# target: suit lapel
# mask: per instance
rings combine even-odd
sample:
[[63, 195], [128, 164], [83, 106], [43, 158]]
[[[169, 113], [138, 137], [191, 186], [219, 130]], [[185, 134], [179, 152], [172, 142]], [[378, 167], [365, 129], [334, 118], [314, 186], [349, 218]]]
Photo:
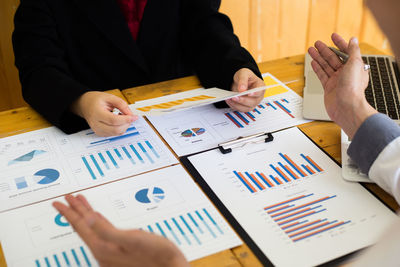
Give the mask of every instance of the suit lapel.
[[132, 37], [128, 27], [116, 1], [117, 0], [75, 0], [76, 4], [86, 13], [91, 21], [98, 27], [100, 31], [112, 41], [114, 45], [124, 52], [124, 54], [135, 62], [145, 72], [149, 73], [147, 64], [138, 47]]

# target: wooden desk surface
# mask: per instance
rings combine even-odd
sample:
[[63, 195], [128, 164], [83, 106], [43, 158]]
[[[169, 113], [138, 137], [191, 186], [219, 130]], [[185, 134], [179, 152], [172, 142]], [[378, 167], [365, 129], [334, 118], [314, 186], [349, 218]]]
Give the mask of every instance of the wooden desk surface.
[[[109, 91], [113, 94], [127, 99], [129, 103], [150, 98], [184, 91], [200, 87], [200, 83], [195, 76], [183, 78], [139, 87], [123, 90], [123, 96], [119, 90]], [[50, 126], [42, 117], [30, 108], [26, 107], [2, 112], [0, 112], [0, 138], [35, 130]], [[304, 84], [303, 71], [304, 73], [304, 55], [300, 55], [281, 59], [263, 63], [259, 65], [262, 72], [269, 72], [285, 83], [298, 94], [302, 95]], [[341, 161], [340, 150], [340, 130], [338, 126], [330, 122], [311, 122], [298, 127], [305, 133], [317, 144], [339, 162]], [[215, 254], [192, 262], [191, 265], [196, 267], [205, 266], [262, 266], [254, 255], [245, 244], [242, 246]], [[393, 209], [397, 209], [398, 205], [392, 197], [375, 185], [367, 185], [367, 187]], [[378, 54], [382, 54], [381, 52], [366, 44], [361, 44], [363, 53]], [[3, 253], [0, 249], [0, 267], [6, 266]]]

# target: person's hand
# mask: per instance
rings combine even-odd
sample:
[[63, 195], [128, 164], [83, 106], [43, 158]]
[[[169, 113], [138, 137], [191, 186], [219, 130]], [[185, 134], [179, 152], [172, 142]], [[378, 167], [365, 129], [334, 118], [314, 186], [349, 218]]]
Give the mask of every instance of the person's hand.
[[53, 205], [68, 221], [79, 235], [86, 243], [97, 260], [100, 266], [127, 267], [149, 267], [172, 266], [177, 267], [189, 265], [184, 256], [173, 243], [160, 236], [139, 230], [120, 230], [116, 228], [106, 219], [99, 213], [94, 211], [83, 195], [74, 196], [68, 195], [66, 199], [70, 207], [60, 202], [54, 202]]
[[[243, 92], [255, 88], [265, 86], [264, 81], [254, 74], [251, 70], [246, 68], [243, 68], [238, 70], [235, 74], [233, 78], [233, 83], [231, 91], [238, 92]], [[226, 102], [232, 109], [243, 112], [248, 112], [253, 110], [261, 102], [264, 97], [264, 91], [258, 91], [260, 92], [251, 93], [245, 96], [235, 97], [231, 99], [226, 100]]]
[[[112, 136], [124, 134], [133, 121], [137, 120], [137, 116], [133, 115], [127, 103], [122, 99], [116, 96], [103, 92], [91, 91], [83, 94], [73, 103], [71, 108], [73, 112], [86, 120], [93, 131], [99, 136]], [[112, 112], [115, 107], [122, 112], [122, 115], [117, 115]]]
[[311, 47], [308, 51], [313, 59], [311, 64], [313, 69], [316, 73], [324, 88], [324, 99], [327, 112], [331, 119], [337, 123], [346, 133], [351, 139], [357, 130], [366, 119], [373, 114], [378, 112], [370, 106], [365, 97], [364, 92], [368, 85], [369, 77], [369, 72], [364, 69], [364, 63], [362, 59], [357, 38], [351, 38], [349, 45], [339, 34], [333, 34], [332, 39], [336, 46], [342, 51], [348, 54], [349, 58], [346, 64], [343, 64], [336, 54], [331, 51], [324, 42], [318, 41], [315, 44], [315, 48]]

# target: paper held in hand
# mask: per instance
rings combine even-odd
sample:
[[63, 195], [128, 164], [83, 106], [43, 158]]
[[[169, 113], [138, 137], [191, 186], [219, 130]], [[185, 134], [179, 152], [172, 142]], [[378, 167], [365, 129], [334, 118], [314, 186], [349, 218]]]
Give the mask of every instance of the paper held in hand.
[[146, 100], [137, 102], [129, 106], [133, 113], [137, 115], [155, 116], [183, 110], [215, 103], [235, 97], [241, 96], [260, 91], [265, 90], [273, 86], [264, 86], [245, 91], [241, 93], [229, 91], [217, 88], [213, 88], [207, 89], [201, 88], [179, 93]]

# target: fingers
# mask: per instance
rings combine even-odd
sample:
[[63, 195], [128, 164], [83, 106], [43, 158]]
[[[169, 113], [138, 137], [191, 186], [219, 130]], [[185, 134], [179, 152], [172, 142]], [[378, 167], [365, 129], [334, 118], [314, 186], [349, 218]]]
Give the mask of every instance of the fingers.
[[[325, 58], [323, 57], [322, 56], [320, 51], [313, 47], [310, 47], [308, 51], [311, 57], [319, 64], [329, 77], [333, 75], [335, 71], [329, 64]], [[315, 44], [316, 47], [317, 45], [321, 48], [322, 42], [318, 41]]]
[[53, 202], [53, 207], [57, 209], [58, 212], [63, 215], [79, 235], [89, 246], [95, 242], [95, 236], [83, 217], [75, 210], [74, 209], [67, 206], [60, 202]]
[[[226, 103], [234, 110], [242, 112], [249, 112], [253, 110], [256, 106], [258, 104], [254, 104], [256, 103], [254, 100], [250, 100], [252, 104], [247, 104], [247, 105], [241, 102], [247, 102], [249, 101], [243, 98], [245, 97], [241, 97], [240, 102], [240, 103], [231, 99], [226, 100]], [[256, 102], [258, 103], [259, 101]]]
[[331, 38], [334, 43], [339, 49], [340, 50], [346, 53], [348, 53], [348, 44], [339, 34], [335, 33], [333, 33], [331, 37]]
[[361, 59], [361, 52], [359, 47], [358, 40], [357, 38], [353, 37], [350, 41], [348, 51], [349, 56], [353, 58], [356, 58]]
[[317, 41], [315, 44], [315, 46], [318, 50], [319, 53], [325, 60], [334, 71], [338, 70], [343, 65], [342, 62], [336, 54], [325, 44], [323, 42]]
[[137, 116], [129, 115], [118, 115], [111, 112], [107, 110], [102, 110], [100, 114], [99, 115], [100, 121], [109, 126], [122, 126], [126, 124], [130, 124], [137, 119]]
[[91, 225], [91, 229], [103, 240], [108, 242], [112, 242], [118, 244], [124, 243], [126, 241], [124, 241], [126, 236], [125, 231], [121, 230], [119, 230], [112, 225], [107, 219], [100, 214], [98, 212], [98, 216], [97, 216], [95, 221], [93, 221]]
[[[319, 79], [320, 80], [322, 85], [325, 85], [329, 78], [328, 76], [321, 66], [314, 60], [311, 63], [311, 65], [314, 71], [317, 75]], [[325, 86], [324, 87], [325, 89]]]
[[133, 114], [129, 107], [129, 105], [122, 99], [116, 96], [112, 95], [110, 95], [110, 97], [108, 100], [108, 101], [112, 108], [117, 108], [125, 115], [129, 115], [134, 117], [136, 121], [137, 117], [137, 116]]

